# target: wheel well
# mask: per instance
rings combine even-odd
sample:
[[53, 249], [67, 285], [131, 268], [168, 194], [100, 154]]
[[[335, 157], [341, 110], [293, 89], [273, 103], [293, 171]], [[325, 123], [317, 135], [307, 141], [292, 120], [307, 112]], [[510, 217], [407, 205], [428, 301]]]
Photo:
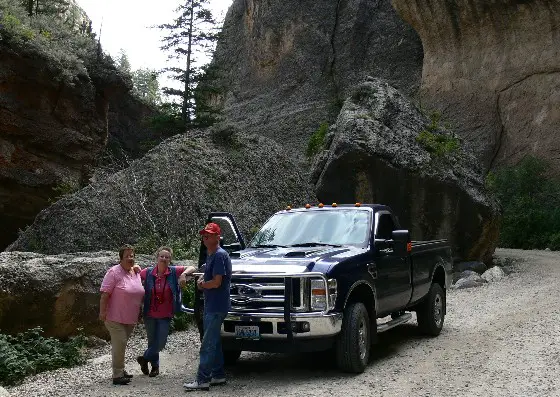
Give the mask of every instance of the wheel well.
[[374, 294], [372, 288], [368, 285], [363, 283], [363, 284], [358, 285], [351, 291], [350, 295], [347, 300], [345, 307], [352, 303], [360, 302], [364, 304], [368, 312], [369, 317], [371, 322], [375, 324], [374, 321], [376, 320], [375, 307], [375, 299]]
[[440, 266], [438, 266], [435, 271], [432, 281], [434, 283], [438, 283], [441, 287], [441, 288], [445, 290], [446, 283], [445, 282], [445, 273], [444, 269]]

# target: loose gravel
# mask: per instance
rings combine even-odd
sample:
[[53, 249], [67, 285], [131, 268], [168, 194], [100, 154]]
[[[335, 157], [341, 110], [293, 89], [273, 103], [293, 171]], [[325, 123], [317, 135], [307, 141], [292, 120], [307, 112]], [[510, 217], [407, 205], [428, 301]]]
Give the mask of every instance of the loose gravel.
[[[284, 355], [245, 352], [238, 363], [228, 370], [228, 385], [212, 388], [210, 392], [194, 392], [189, 395], [244, 396], [337, 396], [344, 395], [407, 396], [518, 396], [529, 397], [560, 396], [560, 295], [558, 291], [560, 275], [560, 252], [528, 251], [499, 249], [496, 255], [516, 259], [517, 271], [498, 281], [476, 288], [450, 291], [448, 295], [448, 311], [443, 331], [438, 338], [426, 338], [419, 335], [414, 321], [380, 335], [380, 343], [375, 346], [371, 363], [364, 373], [356, 376], [341, 373], [327, 364], [320, 354]], [[145, 349], [145, 333], [139, 326], [131, 339], [127, 353], [127, 370], [136, 375], [129, 386], [113, 386], [110, 377], [110, 347], [104, 346], [86, 365], [44, 373], [27, 379], [24, 384], [7, 390], [12, 397], [50, 396], [166, 396], [183, 394], [182, 382], [192, 378], [197, 368], [199, 343], [198, 334], [193, 330], [171, 334], [166, 351], [162, 352], [160, 376], [152, 379], [141, 374], [134, 358]]]

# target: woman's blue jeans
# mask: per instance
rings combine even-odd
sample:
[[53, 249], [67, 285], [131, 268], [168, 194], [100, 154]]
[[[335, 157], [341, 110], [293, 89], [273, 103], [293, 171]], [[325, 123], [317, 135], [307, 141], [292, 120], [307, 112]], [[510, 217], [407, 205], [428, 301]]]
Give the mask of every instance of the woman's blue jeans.
[[159, 352], [165, 347], [169, 331], [171, 318], [156, 318], [145, 316], [144, 318], [144, 322], [148, 340], [148, 347], [142, 356], [154, 366], [159, 367]]
[[225, 378], [224, 363], [221, 340], [221, 326], [227, 314], [228, 313], [204, 313], [203, 322], [203, 326], [204, 334], [200, 349], [200, 360], [197, 377], [198, 383], [208, 383], [212, 378], [221, 379]]

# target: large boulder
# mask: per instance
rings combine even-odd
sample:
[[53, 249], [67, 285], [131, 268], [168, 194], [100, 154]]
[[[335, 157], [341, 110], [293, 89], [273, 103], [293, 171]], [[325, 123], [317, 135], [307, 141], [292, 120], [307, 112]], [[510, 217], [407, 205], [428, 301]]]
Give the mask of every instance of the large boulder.
[[228, 211], [235, 214], [245, 235], [261, 224], [273, 213], [284, 208], [287, 204], [301, 205], [314, 200], [312, 190], [303, 171], [278, 144], [263, 137], [239, 135], [234, 129], [225, 126], [206, 131], [195, 131], [190, 135], [177, 136], [166, 140], [142, 158], [134, 161], [128, 168], [94, 182], [76, 193], [65, 197], [41, 212], [32, 224], [7, 250], [58, 253], [118, 248], [123, 242], [133, 243], [158, 238], [190, 238], [196, 235], [210, 211]]
[[515, 164], [528, 153], [551, 161], [555, 173], [560, 174], [560, 138], [557, 132], [560, 124], [560, 64], [560, 3], [556, 0], [502, 0], [498, 1], [478, 0], [432, 0], [428, 1], [406, 0], [392, 0], [395, 10], [419, 33], [425, 53], [420, 96], [424, 105], [441, 110], [455, 123], [458, 132], [476, 150], [486, 169], [496, 166]]
[[386, 82], [372, 78], [357, 87], [344, 105], [336, 122], [330, 129], [326, 144], [326, 149], [318, 158], [313, 166], [312, 178], [318, 199], [326, 203], [337, 202], [352, 203], [357, 201], [367, 203], [382, 203], [390, 206], [399, 218], [402, 227], [410, 229], [414, 240], [446, 238], [450, 240], [456, 260], [479, 260], [490, 264], [497, 241], [499, 213], [498, 204], [485, 192], [482, 174], [473, 155], [460, 145], [462, 141], [434, 121], [430, 122], [426, 116], [406, 98]]
[[[108, 334], [103, 324], [98, 318], [99, 312], [100, 286], [107, 269], [118, 262], [118, 252], [96, 252], [58, 255], [44, 255], [27, 252], [1, 252], [0, 257], [0, 333], [17, 333], [36, 326], [42, 326], [46, 335], [64, 338], [79, 333], [81, 328], [85, 334], [106, 338]], [[153, 264], [154, 257], [141, 255], [136, 257], [136, 263], [143, 267]], [[177, 261], [176, 265], [190, 265], [191, 261]]]
[[4, 41], [0, 40], [0, 222], [0, 250], [17, 238], [17, 232], [32, 222], [37, 213], [48, 205], [60, 192], [73, 189], [88, 179], [97, 156], [105, 147], [107, 140], [107, 119], [109, 98], [116, 93], [127, 91], [131, 87], [117, 72], [115, 68], [101, 62], [87, 71], [85, 69], [72, 82], [61, 78], [62, 69], [37, 53], [11, 47]]
[[328, 0], [317, 2], [289, 0], [258, 1], [254, 0], [235, 0], [228, 11], [223, 28], [223, 34], [214, 55], [212, 69], [218, 77], [209, 91], [213, 93], [209, 103], [223, 111], [223, 116], [247, 132], [265, 135], [290, 148], [293, 156], [302, 155], [309, 138], [322, 122], [331, 121], [336, 117], [349, 88], [368, 75], [383, 77], [407, 94], [416, 93], [420, 82], [423, 51], [421, 43], [415, 31], [398, 17], [389, 0], [358, 0], [346, 1]]

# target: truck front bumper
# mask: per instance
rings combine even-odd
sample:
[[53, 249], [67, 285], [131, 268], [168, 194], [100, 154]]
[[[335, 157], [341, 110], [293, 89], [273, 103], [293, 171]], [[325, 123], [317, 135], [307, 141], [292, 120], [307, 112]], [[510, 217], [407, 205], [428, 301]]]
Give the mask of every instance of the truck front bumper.
[[[283, 313], [240, 313], [230, 312], [223, 323], [221, 334], [223, 339], [228, 338], [236, 338], [235, 326], [259, 326], [260, 339], [265, 339], [288, 340], [288, 334], [286, 325]], [[342, 313], [330, 313], [326, 314], [318, 313], [291, 313], [290, 319], [293, 335], [293, 339], [308, 339], [332, 336], [337, 334], [341, 331], [342, 321]]]
[[[291, 313], [290, 322], [292, 329], [292, 338], [288, 337], [284, 315], [280, 313], [229, 313], [222, 326], [222, 343], [225, 350], [259, 351], [264, 352], [298, 352], [326, 350], [332, 347], [336, 335], [341, 332], [342, 320], [342, 313]], [[235, 326], [259, 326], [259, 339], [247, 339], [236, 337]]]

